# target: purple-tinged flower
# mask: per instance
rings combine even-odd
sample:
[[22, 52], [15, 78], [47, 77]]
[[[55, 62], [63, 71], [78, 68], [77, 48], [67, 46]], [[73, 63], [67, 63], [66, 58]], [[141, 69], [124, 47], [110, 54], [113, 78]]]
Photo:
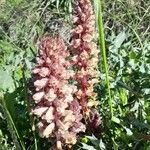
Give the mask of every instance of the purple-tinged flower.
[[94, 84], [98, 82], [98, 71], [97, 67], [98, 61], [98, 50], [95, 42], [93, 42], [95, 35], [95, 18], [92, 6], [91, 0], [76, 0], [75, 2], [73, 15], [74, 15], [73, 19], [74, 23], [74, 29], [70, 32], [72, 32], [72, 45], [73, 53], [74, 55], [72, 59], [72, 63], [74, 64], [77, 69], [76, 73], [74, 77], [75, 79], [78, 83], [78, 90], [76, 93], [76, 97], [82, 107], [83, 112], [85, 112], [88, 116], [90, 112], [92, 107], [95, 107], [99, 104], [96, 100], [97, 94], [94, 92], [93, 87], [94, 89]]

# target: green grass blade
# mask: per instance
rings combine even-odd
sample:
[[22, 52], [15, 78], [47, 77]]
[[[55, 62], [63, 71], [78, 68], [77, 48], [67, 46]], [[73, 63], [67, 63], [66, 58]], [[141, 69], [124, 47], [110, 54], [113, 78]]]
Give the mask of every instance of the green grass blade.
[[[12, 136], [12, 138], [16, 147], [17, 150], [23, 149], [21, 150], [26, 150], [25, 147], [24, 143], [21, 139], [19, 135], [19, 133], [16, 127], [12, 117], [8, 109], [7, 110], [7, 106], [5, 102], [4, 97], [2, 93], [0, 93], [0, 101], [2, 104], [4, 112], [6, 116], [8, 125], [10, 130], [9, 130]], [[19, 146], [21, 145], [21, 147]], [[19, 144], [20, 142], [20, 145]]]
[[96, 0], [96, 7], [97, 5], [96, 11], [97, 9], [96, 14], [97, 24], [99, 33], [99, 37], [100, 47], [102, 49], [103, 55], [104, 66], [106, 79], [107, 88], [108, 92], [109, 100], [109, 104], [111, 115], [112, 118], [113, 116], [113, 111], [112, 100], [110, 86], [109, 77], [108, 70], [107, 61], [106, 52], [105, 41], [104, 28], [103, 24], [102, 9], [102, 4], [101, 0]]

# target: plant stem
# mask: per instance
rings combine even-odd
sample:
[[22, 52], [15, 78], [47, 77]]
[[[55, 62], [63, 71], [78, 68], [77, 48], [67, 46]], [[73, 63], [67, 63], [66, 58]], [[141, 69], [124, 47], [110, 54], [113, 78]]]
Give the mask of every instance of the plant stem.
[[106, 79], [107, 89], [108, 90], [109, 102], [108, 101], [109, 105], [111, 114], [111, 119], [113, 116], [113, 112], [112, 99], [111, 95], [110, 84], [108, 70], [107, 62], [106, 51], [105, 43], [104, 28], [103, 24], [102, 9], [102, 4], [101, 0], [96, 0], [96, 4], [97, 8], [95, 9], [97, 9], [96, 16], [98, 29], [99, 33], [99, 37], [100, 47], [102, 49], [103, 55], [104, 66]]

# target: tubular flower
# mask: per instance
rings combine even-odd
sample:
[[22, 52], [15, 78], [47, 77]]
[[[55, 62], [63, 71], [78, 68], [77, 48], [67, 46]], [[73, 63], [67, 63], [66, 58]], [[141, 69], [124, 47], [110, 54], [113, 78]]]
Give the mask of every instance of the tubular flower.
[[43, 137], [55, 139], [57, 147], [56, 149], [62, 149], [63, 145], [71, 145], [76, 143], [77, 133], [85, 131], [85, 126], [81, 122], [82, 119], [81, 108], [78, 101], [74, 99], [73, 95], [77, 90], [76, 86], [72, 84], [69, 84], [69, 80], [73, 74], [71, 70], [69, 70], [70, 64], [66, 59], [69, 55], [66, 49], [66, 47], [62, 39], [58, 36], [54, 37], [45, 36], [40, 40], [39, 45], [39, 55], [37, 58], [37, 62], [32, 72], [33, 72], [35, 92], [33, 96], [33, 100], [35, 101], [35, 106], [31, 112], [39, 118], [39, 122], [37, 125], [39, 129], [41, 136]]
[[89, 115], [90, 111], [91, 108], [96, 106], [99, 104], [96, 100], [97, 95], [96, 94], [93, 90], [94, 84], [98, 82], [98, 73], [97, 69], [98, 57], [98, 52], [97, 48], [96, 43], [93, 42], [95, 35], [95, 18], [92, 7], [91, 0], [78, 0], [75, 2], [73, 18], [74, 24], [74, 28], [72, 31], [72, 43], [71, 43], [73, 51], [74, 57], [73, 55], [72, 63], [74, 64], [77, 71], [75, 75], [75, 79], [78, 83], [78, 91], [76, 92], [76, 96], [82, 107], [83, 112], [84, 112]]

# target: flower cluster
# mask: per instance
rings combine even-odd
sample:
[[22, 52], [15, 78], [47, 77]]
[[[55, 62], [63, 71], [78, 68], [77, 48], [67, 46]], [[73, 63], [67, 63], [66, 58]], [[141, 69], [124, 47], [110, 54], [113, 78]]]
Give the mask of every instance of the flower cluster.
[[32, 72], [33, 72], [35, 80], [34, 82], [35, 92], [33, 98], [35, 102], [35, 106], [32, 111], [33, 114], [38, 116], [39, 120], [38, 126], [41, 136], [49, 138], [55, 138], [57, 145], [57, 149], [62, 149], [62, 145], [71, 145], [76, 143], [77, 133], [85, 131], [85, 126], [81, 121], [83, 117], [81, 111], [81, 107], [78, 101], [73, 97], [77, 89], [73, 84], [69, 84], [69, 79], [75, 74], [69, 68], [71, 63], [67, 59], [69, 56], [69, 54], [63, 40], [58, 36], [53, 37], [45, 36], [40, 40], [39, 45], [39, 55], [37, 58], [37, 63]]
[[95, 18], [92, 7], [91, 0], [77, 0], [75, 3], [73, 20], [75, 28], [72, 31], [72, 44], [74, 56], [72, 60], [77, 70], [75, 76], [74, 76], [79, 85], [78, 91], [76, 92], [76, 96], [82, 107], [82, 110], [87, 114], [89, 114], [91, 108], [97, 106], [98, 102], [96, 100], [96, 94], [93, 90], [94, 84], [98, 82], [97, 76], [98, 74], [97, 68], [98, 58], [98, 52], [97, 47], [93, 40], [94, 40], [95, 34]]
[[[39, 42], [39, 54], [36, 65], [31, 72], [33, 72], [35, 92], [34, 93], [33, 98], [35, 102], [35, 106], [31, 112], [39, 118], [38, 126], [41, 136], [49, 138], [55, 139], [56, 143], [55, 149], [60, 150], [66, 145], [72, 145], [76, 143], [77, 139], [77, 134], [81, 132], [85, 132], [86, 129], [94, 133], [100, 125], [100, 117], [98, 111], [94, 108], [99, 104], [96, 100], [97, 95], [94, 91], [94, 84], [98, 82], [98, 73], [97, 69], [98, 57], [98, 51], [95, 42], [93, 41], [95, 36], [95, 19], [91, 2], [91, 0], [76, 0], [74, 8], [74, 15], [73, 20], [75, 28], [71, 31], [72, 37], [71, 50], [71, 56], [63, 40], [59, 35], [52, 37], [48, 36], [44, 36]], [[71, 80], [76, 81], [71, 84]]]

